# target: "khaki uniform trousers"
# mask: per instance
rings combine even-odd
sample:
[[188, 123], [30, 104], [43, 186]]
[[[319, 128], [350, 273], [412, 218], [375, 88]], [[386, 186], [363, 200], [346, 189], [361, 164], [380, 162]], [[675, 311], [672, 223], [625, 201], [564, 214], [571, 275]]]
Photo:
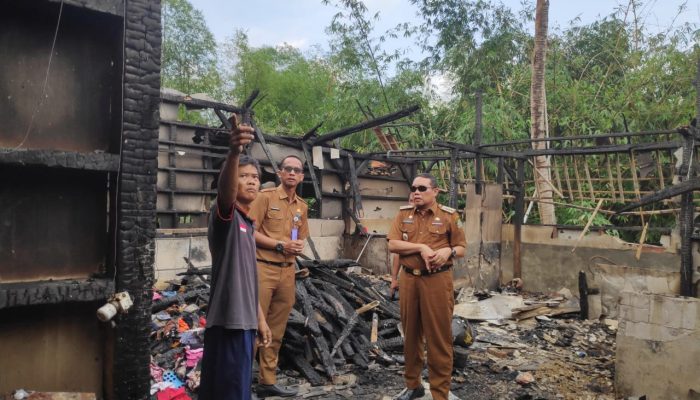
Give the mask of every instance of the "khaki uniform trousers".
[[451, 324], [454, 305], [452, 269], [440, 273], [418, 276], [408, 273], [402, 268], [400, 278], [400, 307], [401, 321], [405, 336], [404, 348], [405, 364], [405, 375], [406, 388], [415, 389], [421, 385], [421, 373], [424, 365], [423, 346], [424, 337], [427, 344], [427, 359], [430, 388], [434, 400], [448, 400], [453, 364], [453, 353]]
[[272, 333], [272, 340], [269, 347], [258, 347], [259, 365], [259, 383], [269, 385], [276, 384], [276, 371], [278, 363], [278, 357], [286, 327], [289, 314], [295, 302], [295, 270], [294, 266], [284, 267], [273, 266], [260, 262], [258, 264], [259, 302], [263, 313], [266, 317], [266, 321]]

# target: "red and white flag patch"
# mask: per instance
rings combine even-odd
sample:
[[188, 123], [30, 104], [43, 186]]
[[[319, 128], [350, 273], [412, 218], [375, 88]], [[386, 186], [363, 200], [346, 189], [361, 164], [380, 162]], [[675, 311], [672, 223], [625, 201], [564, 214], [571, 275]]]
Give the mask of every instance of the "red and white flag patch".
[[247, 226], [245, 224], [241, 223], [239, 226], [241, 232], [242, 232], [246, 233], [247, 231]]

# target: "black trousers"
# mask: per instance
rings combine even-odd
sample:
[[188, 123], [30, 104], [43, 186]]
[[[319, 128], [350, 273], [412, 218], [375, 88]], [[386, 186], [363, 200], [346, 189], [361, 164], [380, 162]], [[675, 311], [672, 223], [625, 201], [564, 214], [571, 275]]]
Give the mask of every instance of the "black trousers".
[[256, 334], [256, 330], [240, 330], [226, 329], [222, 327], [214, 326], [205, 330], [204, 341], [204, 351], [202, 362], [201, 379], [197, 397], [201, 400], [251, 400], [251, 395], [253, 351]]

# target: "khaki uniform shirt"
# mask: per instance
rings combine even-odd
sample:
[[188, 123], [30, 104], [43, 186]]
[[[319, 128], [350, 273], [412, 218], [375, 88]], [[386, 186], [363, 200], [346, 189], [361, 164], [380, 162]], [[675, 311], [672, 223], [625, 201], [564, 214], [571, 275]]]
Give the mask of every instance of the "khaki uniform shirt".
[[[292, 229], [295, 225], [298, 229], [298, 240], [305, 240], [309, 235], [308, 220], [308, 207], [304, 200], [295, 194], [291, 204], [287, 195], [281, 185], [275, 188], [262, 189], [251, 205], [249, 215], [255, 222], [257, 230], [261, 233], [275, 240], [284, 242], [291, 239]], [[266, 249], [258, 247], [256, 251], [256, 259], [274, 262], [287, 262], [294, 266], [295, 256], [291, 255], [287, 256], [272, 249]]]
[[[448, 247], [467, 246], [464, 231], [457, 223], [456, 210], [439, 204], [435, 202], [430, 208], [422, 211], [412, 206], [402, 206], [394, 221], [387, 237], [388, 240], [400, 240], [415, 243], [427, 244], [433, 251]], [[426, 265], [419, 253], [408, 255], [401, 255], [399, 260], [400, 264], [412, 269], [426, 269]], [[449, 260], [445, 265], [451, 265], [453, 260]]]

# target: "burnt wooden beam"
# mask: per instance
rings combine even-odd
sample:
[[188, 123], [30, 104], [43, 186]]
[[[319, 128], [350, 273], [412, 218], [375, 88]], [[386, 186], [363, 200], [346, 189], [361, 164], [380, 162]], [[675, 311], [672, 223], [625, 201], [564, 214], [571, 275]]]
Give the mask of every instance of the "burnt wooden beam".
[[309, 173], [311, 176], [314, 190], [316, 199], [320, 203], [322, 199], [322, 194], [319, 181], [314, 168], [313, 161], [309, 148], [308, 142], [301, 142], [303, 151], [308, 169]]
[[319, 145], [329, 141], [349, 135], [363, 130], [368, 129], [406, 117], [414, 113], [420, 109], [420, 105], [415, 105], [399, 111], [386, 115], [366, 121], [356, 125], [331, 132], [318, 137], [311, 141], [311, 145]]
[[304, 134], [301, 139], [302, 141], [306, 141], [313, 137], [317, 135], [317, 133], [318, 129], [322, 126], [324, 122], [322, 122], [324, 121], [320, 122], [311, 129]]
[[632, 210], [636, 208], [681, 195], [697, 190], [700, 190], [700, 178], [694, 178], [674, 185], [658, 191], [652, 194], [641, 197], [640, 201], [627, 205], [616, 211], [620, 213]]
[[355, 161], [352, 155], [348, 154], [347, 160], [349, 168], [348, 176], [351, 186], [351, 193], [353, 200], [353, 212], [360, 218], [364, 218], [364, 212], [362, 204], [362, 196], [360, 192], [358, 179], [357, 177]]
[[594, 155], [599, 154], [622, 153], [662, 150], [675, 149], [683, 146], [682, 142], [677, 141], [667, 141], [663, 142], [658, 142], [638, 144], [607, 145], [599, 146], [578, 147], [564, 148], [553, 148], [538, 150], [530, 149], [520, 153], [528, 157], [555, 155], [553, 156], [577, 155]]
[[519, 159], [520, 158], [526, 158], [524, 152], [515, 152], [497, 151], [484, 149], [474, 145], [462, 144], [452, 142], [442, 141], [438, 140], [433, 142], [433, 145], [455, 149], [471, 153], [484, 155], [492, 157], [502, 157]]
[[589, 313], [588, 297], [589, 293], [586, 275], [584, 271], [580, 271], [578, 275], [579, 300], [580, 306], [580, 314], [579, 319], [583, 320], [588, 319]]
[[457, 187], [457, 176], [456, 178], [458, 161], [457, 158], [457, 149], [452, 149], [451, 154], [450, 174], [449, 201], [449, 207], [453, 208], [457, 208], [457, 196], [458, 192]]
[[16, 165], [23, 166], [34, 166], [92, 171], [109, 172], [117, 172], [119, 169], [119, 155], [108, 153], [85, 153], [55, 150], [37, 149], [19, 149], [10, 151], [0, 150], [0, 164]]
[[632, 136], [645, 136], [664, 135], [678, 133], [678, 129], [673, 129], [669, 130], [644, 131], [636, 132], [620, 132], [592, 135], [581, 135], [565, 136], [542, 138], [505, 141], [495, 143], [483, 144], [481, 146], [482, 148], [489, 147], [501, 147], [512, 146], [520, 144], [530, 144], [536, 142], [540, 142], [544, 141], [549, 142], [560, 142], [570, 140], [598, 140], [606, 138], [628, 138]]
[[62, 280], [31, 282], [11, 283], [0, 283], [0, 309], [4, 309], [22, 306], [27, 306], [53, 304], [60, 304], [74, 302], [85, 302], [106, 301], [114, 292], [115, 288], [113, 280], [103, 279], [86, 279], [82, 280]]
[[244, 112], [245, 108], [218, 102], [200, 99], [191, 98], [190, 96], [183, 96], [166, 93], [161, 92], [160, 97], [162, 102], [169, 103], [182, 104], [191, 109], [212, 108], [239, 114]]

